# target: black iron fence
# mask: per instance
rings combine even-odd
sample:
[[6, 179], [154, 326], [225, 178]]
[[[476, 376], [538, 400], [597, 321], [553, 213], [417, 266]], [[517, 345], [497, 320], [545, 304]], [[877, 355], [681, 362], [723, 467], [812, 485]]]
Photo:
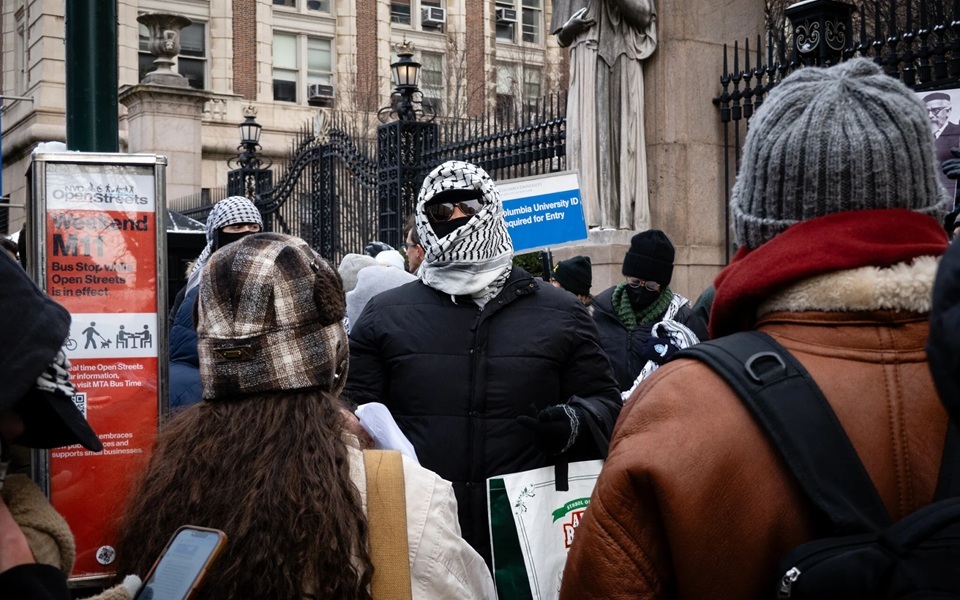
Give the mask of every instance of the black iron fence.
[[493, 179], [500, 181], [561, 171], [566, 168], [565, 142], [566, 134], [566, 94], [558, 93], [540, 99], [522, 112], [492, 110], [476, 118], [429, 123], [398, 121], [381, 126], [378, 131], [378, 151], [380, 171], [380, 217], [379, 239], [395, 246], [401, 242], [403, 218], [413, 212], [418, 191], [425, 176], [435, 167], [447, 160], [461, 160], [481, 166]]
[[214, 204], [224, 199], [229, 195], [226, 187], [220, 187], [216, 188], [205, 188], [199, 193], [170, 200], [167, 205], [169, 209], [202, 222], [205, 221]]
[[[326, 131], [316, 131], [313, 122], [306, 124], [296, 136], [287, 159], [273, 170], [251, 168], [233, 170], [225, 195], [240, 194], [251, 196], [264, 215], [265, 229], [291, 234], [305, 239], [324, 257], [337, 263], [345, 253], [358, 252], [371, 240], [381, 240], [397, 248], [402, 241], [402, 226], [407, 215], [411, 214], [422, 180], [429, 171], [446, 160], [459, 159], [480, 165], [495, 179], [502, 180], [554, 172], [565, 169], [565, 94], [556, 94], [540, 100], [519, 114], [490, 112], [472, 119], [428, 122], [395, 121], [378, 126], [374, 143], [346, 115], [334, 114]], [[172, 209], [202, 221], [216, 200], [209, 194], [180, 202]]]
[[9, 209], [10, 200], [9, 196], [7, 197], [0, 197], [0, 235], [6, 235], [8, 231], [10, 219], [9, 215], [10, 207]]
[[479, 165], [495, 179], [502, 180], [536, 175], [563, 170], [565, 160], [566, 93], [558, 93], [539, 99], [522, 111], [495, 111], [474, 119], [450, 121], [440, 124], [440, 145], [425, 157], [426, 161], [438, 164], [446, 160], [459, 159]]
[[317, 134], [304, 127], [295, 144], [285, 168], [279, 172], [276, 185], [259, 193], [255, 199], [264, 215], [266, 229], [300, 236], [326, 258], [338, 260], [345, 253], [340, 248], [349, 248], [355, 252], [374, 237], [376, 218], [376, 165], [372, 158], [372, 144], [360, 135], [347, 133], [346, 126], [335, 122], [328, 132]]
[[918, 91], [960, 87], [960, 0], [890, 0], [883, 2], [863, 2], [857, 5], [829, 0], [815, 0], [787, 9], [789, 35], [756, 37], [752, 50], [749, 37], [742, 46], [735, 41], [732, 50], [724, 44], [723, 73], [720, 78], [721, 92], [714, 100], [723, 126], [726, 200], [727, 261], [731, 249], [730, 240], [729, 195], [740, 161], [740, 151], [748, 120], [762, 104], [767, 94], [785, 77], [796, 69], [809, 65], [826, 66], [856, 57], [871, 57], [886, 73]]

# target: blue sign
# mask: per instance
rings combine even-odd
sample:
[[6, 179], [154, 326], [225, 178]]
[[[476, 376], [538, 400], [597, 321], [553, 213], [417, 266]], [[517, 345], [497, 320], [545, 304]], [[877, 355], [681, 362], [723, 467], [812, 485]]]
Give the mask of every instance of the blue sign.
[[560, 173], [551, 175], [497, 182], [503, 204], [506, 224], [513, 243], [515, 252], [519, 253], [534, 249], [541, 249], [588, 238], [576, 173]]

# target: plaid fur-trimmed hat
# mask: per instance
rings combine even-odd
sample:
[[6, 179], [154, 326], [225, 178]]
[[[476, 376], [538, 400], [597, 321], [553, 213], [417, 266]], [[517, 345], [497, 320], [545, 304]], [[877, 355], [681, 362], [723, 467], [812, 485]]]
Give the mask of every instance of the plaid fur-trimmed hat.
[[279, 233], [262, 233], [245, 237], [213, 254], [200, 278], [197, 306], [197, 334], [204, 400], [229, 400], [248, 394], [283, 390], [322, 389], [338, 394], [346, 381], [349, 352], [347, 335], [344, 327], [345, 299], [340, 276], [301, 239]]

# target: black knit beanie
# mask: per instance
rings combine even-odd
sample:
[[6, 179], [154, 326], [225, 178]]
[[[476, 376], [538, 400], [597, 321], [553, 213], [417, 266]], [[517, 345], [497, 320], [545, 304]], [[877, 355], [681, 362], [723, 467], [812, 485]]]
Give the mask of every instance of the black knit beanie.
[[671, 280], [675, 255], [674, 246], [663, 232], [659, 230], [648, 230], [637, 234], [632, 238], [630, 250], [626, 253], [622, 269], [622, 274], [629, 277], [636, 277], [644, 280], [657, 282], [662, 286], [668, 286]]
[[554, 266], [553, 273], [553, 278], [566, 290], [578, 295], [587, 296], [590, 294], [590, 290], [592, 283], [592, 266], [590, 257], [578, 255], [566, 260], [560, 261]]

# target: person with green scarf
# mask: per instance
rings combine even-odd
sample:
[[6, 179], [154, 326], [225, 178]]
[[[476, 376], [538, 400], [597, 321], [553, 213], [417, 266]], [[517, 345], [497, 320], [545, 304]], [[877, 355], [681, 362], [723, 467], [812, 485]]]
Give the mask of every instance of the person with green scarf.
[[668, 360], [678, 348], [670, 338], [653, 335], [654, 325], [667, 320], [679, 323], [693, 332], [700, 341], [708, 339], [706, 324], [693, 312], [690, 301], [668, 288], [672, 277], [675, 248], [663, 231], [651, 229], [634, 235], [629, 250], [625, 255], [622, 271], [624, 281], [602, 292], [594, 298], [594, 316], [602, 347], [610, 359], [621, 391], [629, 390], [647, 363], [651, 360], [658, 365]]

